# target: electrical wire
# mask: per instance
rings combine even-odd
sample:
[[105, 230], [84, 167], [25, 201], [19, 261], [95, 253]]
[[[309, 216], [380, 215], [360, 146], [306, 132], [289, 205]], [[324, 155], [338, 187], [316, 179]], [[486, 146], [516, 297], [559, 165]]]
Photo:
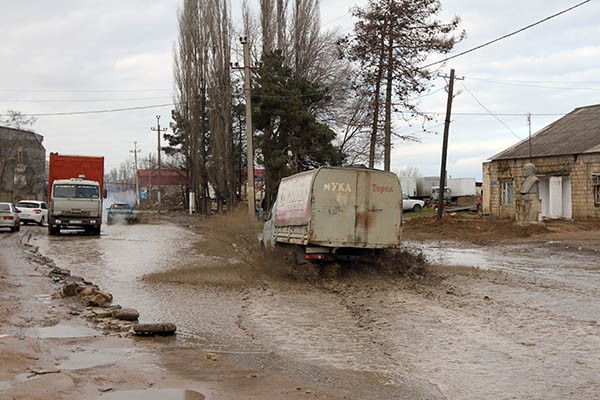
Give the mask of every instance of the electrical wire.
[[438, 61], [428, 64], [419, 69], [424, 69], [432, 66], [438, 64], [443, 63], [447, 61], [472, 52], [517, 34], [540, 24], [565, 13], [570, 11], [583, 5], [590, 2], [592, 0], [585, 0], [573, 6], [533, 23], [526, 26], [510, 33], [497, 38], [454, 55], [450, 56]]
[[[531, 83], [527, 83], [527, 81], [509, 81], [497, 80], [478, 78], [467, 77], [463, 77], [463, 79], [467, 79], [498, 84], [502, 85], [524, 87], [528, 87], [548, 89], [571, 90], [579, 90], [596, 91], [600, 91], [600, 88], [582, 87], [576, 87], [554, 86], [538, 85]], [[547, 83], [566, 83], [564, 82], [544, 82]], [[571, 83], [577, 83], [575, 82], [568, 82]]]
[[13, 99], [9, 100], [5, 99], [0, 99], [0, 103], [65, 103], [79, 103], [102, 102], [110, 102], [133, 101], [159, 100], [165, 100], [164, 96], [159, 97], [133, 98], [102, 99], [65, 99], [61, 100], [53, 99]]
[[172, 89], [157, 89], [159, 88], [151, 89], [97, 89], [99, 90], [91, 89], [83, 89], [79, 90], [73, 89], [66, 90], [68, 89], [0, 89], [0, 93], [5, 92], [14, 92], [21, 93], [25, 92], [38, 93], [99, 93], [122, 92], [141, 92], [172, 91]]
[[321, 25], [322, 26], [326, 26], [338, 21], [344, 18], [349, 14], [350, 14], [351, 10], [349, 9], [346, 13], [341, 16], [327, 22]]
[[[101, 110], [79, 111], [67, 112], [45, 113], [23, 113], [19, 115], [26, 117], [35, 117], [58, 116], [81, 115], [92, 114], [110, 113], [117, 112], [136, 110], [150, 109], [154, 108], [171, 107], [178, 104], [183, 104], [181, 103], [167, 103], [154, 105], [122, 108]], [[9, 116], [9, 114], [0, 114], [0, 116]]]
[[466, 92], [483, 108], [492, 116], [511, 132], [513, 136], [515, 136], [517, 139], [522, 140], [509, 126], [496, 115], [489, 110], [471, 91], [467, 88], [465, 84], [461, 80], [461, 84]]

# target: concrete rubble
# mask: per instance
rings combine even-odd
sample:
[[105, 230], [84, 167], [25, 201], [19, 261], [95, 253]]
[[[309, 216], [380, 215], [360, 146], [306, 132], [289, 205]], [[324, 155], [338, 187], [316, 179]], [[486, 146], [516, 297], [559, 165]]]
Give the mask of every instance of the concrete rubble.
[[75, 298], [83, 303], [85, 308], [81, 316], [102, 329], [106, 333], [114, 332], [148, 336], [157, 335], [163, 336], [174, 335], [177, 327], [172, 323], [139, 323], [139, 312], [132, 308], [124, 308], [116, 304], [112, 304], [113, 296], [109, 293], [102, 290], [96, 285], [86, 280], [82, 277], [71, 275], [69, 270], [57, 267], [52, 259], [40, 253], [38, 247], [24, 243], [30, 260], [38, 264], [49, 268], [47, 275], [51, 277], [56, 284], [63, 286], [58, 296]]

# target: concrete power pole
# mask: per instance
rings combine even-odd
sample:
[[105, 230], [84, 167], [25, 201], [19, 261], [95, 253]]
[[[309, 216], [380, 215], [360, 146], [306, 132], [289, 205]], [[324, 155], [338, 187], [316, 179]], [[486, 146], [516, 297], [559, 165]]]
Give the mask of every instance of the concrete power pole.
[[151, 127], [151, 130], [157, 132], [158, 143], [157, 152], [158, 171], [157, 182], [157, 199], [159, 206], [161, 203], [161, 143], [160, 137], [162, 132], [164, 132], [168, 129], [164, 127], [161, 131], [160, 124], [160, 115], [156, 115], [157, 123], [157, 127]]
[[446, 165], [448, 141], [451, 112], [452, 105], [455, 70], [451, 69], [448, 88], [448, 93], [446, 114], [444, 130], [441, 165], [440, 176], [440, 181], [438, 199], [438, 205], [437, 220], [440, 221], [442, 220], [444, 200], [444, 196], [446, 181]]
[[139, 208], [140, 203], [139, 188], [139, 179], [138, 170], [137, 153], [141, 152], [141, 150], [137, 149], [137, 141], [134, 141], [134, 150], [129, 150], [131, 151], [129, 152], [134, 154], [135, 174], [135, 183], [136, 199], [136, 203]]
[[253, 143], [253, 130], [252, 117], [251, 94], [251, 74], [249, 48], [246, 36], [240, 39], [240, 41], [243, 46], [244, 64], [244, 90], [246, 106], [246, 125], [247, 147], [247, 196], [249, 217], [254, 218], [256, 205], [255, 204], [254, 177], [254, 164], [253, 160], [254, 156]]

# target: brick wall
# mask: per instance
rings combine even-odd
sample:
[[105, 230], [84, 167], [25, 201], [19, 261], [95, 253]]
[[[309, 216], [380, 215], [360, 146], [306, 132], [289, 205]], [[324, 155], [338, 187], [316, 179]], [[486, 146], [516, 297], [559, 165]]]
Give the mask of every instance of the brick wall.
[[42, 144], [43, 136], [27, 131], [4, 127], [0, 127], [0, 191], [11, 193], [12, 201], [15, 202], [25, 198], [34, 198], [42, 200], [44, 196], [47, 177], [46, 172], [45, 149]]
[[[531, 161], [536, 167], [538, 176], [562, 176], [571, 178], [572, 208], [572, 217], [577, 220], [586, 219], [600, 219], [600, 207], [594, 204], [594, 189], [592, 179], [592, 173], [600, 173], [600, 153], [593, 153], [576, 156], [560, 156], [541, 158], [535, 158]], [[497, 160], [489, 162], [483, 164], [483, 181], [484, 189], [483, 212], [492, 216], [504, 218], [515, 218], [515, 205], [500, 205], [500, 181], [513, 179], [514, 199], [518, 197], [519, 189], [524, 179], [523, 170], [523, 165], [530, 161], [526, 159], [517, 159], [515, 160]]]

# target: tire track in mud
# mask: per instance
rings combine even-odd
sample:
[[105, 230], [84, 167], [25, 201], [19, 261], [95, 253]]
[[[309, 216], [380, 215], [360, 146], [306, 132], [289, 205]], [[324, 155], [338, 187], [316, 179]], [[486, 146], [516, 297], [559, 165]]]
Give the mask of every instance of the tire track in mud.
[[[444, 276], [428, 280], [419, 285], [407, 285], [400, 281], [396, 290], [379, 290], [368, 299], [355, 290], [347, 289], [344, 297], [349, 301], [364, 302], [369, 311], [369, 319], [376, 342], [384, 344], [385, 351], [397, 359], [404, 360], [406, 367], [419, 376], [425, 377], [440, 388], [444, 395], [452, 399], [475, 398], [539, 398], [542, 392], [545, 398], [559, 399], [573, 397], [568, 393], [573, 390], [583, 399], [593, 399], [600, 388], [600, 384], [594, 381], [600, 369], [600, 360], [594, 349], [600, 345], [597, 321], [581, 320], [551, 312], [551, 308], [536, 308], [523, 303], [521, 297], [513, 295], [511, 283], [505, 284], [492, 296], [483, 295], [497, 274], [482, 272], [476, 278], [460, 276]], [[537, 289], [543, 293], [544, 287]]]
[[443, 398], [438, 389], [423, 377], [416, 377], [401, 359], [388, 352], [385, 339], [373, 334], [374, 330], [380, 329], [377, 322], [372, 320], [370, 309], [363, 302], [380, 289], [380, 284], [352, 286], [357, 295], [350, 299], [346, 285], [335, 280], [314, 286], [307, 285], [250, 290], [240, 317], [240, 327], [265, 348], [278, 354], [282, 357], [329, 370], [336, 370], [340, 374], [353, 374], [372, 375], [375, 380], [362, 386], [369, 393], [368, 398], [392, 398], [389, 393], [413, 393], [406, 398], [423, 398], [434, 399]]

